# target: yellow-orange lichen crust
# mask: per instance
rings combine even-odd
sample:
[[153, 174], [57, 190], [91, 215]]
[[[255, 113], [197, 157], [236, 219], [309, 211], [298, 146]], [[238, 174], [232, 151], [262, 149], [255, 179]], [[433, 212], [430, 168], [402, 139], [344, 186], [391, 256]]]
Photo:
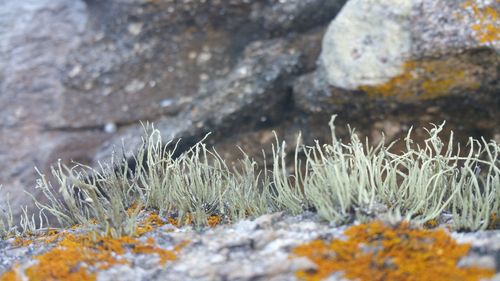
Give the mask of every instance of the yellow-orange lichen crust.
[[183, 225], [191, 225], [193, 222], [193, 218], [191, 214], [189, 213], [188, 213], [183, 217], [184, 219], [182, 222], [181, 218], [171, 217], [168, 218], [168, 222], [172, 225], [177, 227], [181, 227]]
[[0, 281], [22, 281], [22, 280], [17, 274], [14, 269], [8, 271], [1, 276], [0, 277]]
[[[492, 44], [500, 42], [500, 19], [498, 15], [499, 11], [493, 6], [480, 7], [470, 0], [468, 0], [463, 4], [463, 8], [471, 13], [474, 23], [470, 27], [476, 39], [479, 43], [488, 44]], [[496, 3], [499, 4], [500, 0], [496, 0]]]
[[370, 86], [360, 86], [359, 89], [365, 92], [372, 97], [393, 97], [400, 101], [407, 101], [426, 100], [450, 95], [453, 90], [468, 91], [478, 90], [481, 85], [475, 74], [478, 72], [478, 66], [474, 65], [459, 57], [449, 57], [440, 59], [425, 59], [405, 62], [403, 66], [403, 70], [402, 74], [392, 78], [387, 82], [380, 85]]
[[220, 223], [221, 219], [221, 217], [217, 215], [210, 215], [207, 220], [207, 224], [211, 227], [212, 227], [212, 228], [216, 226]]
[[491, 213], [490, 215], [488, 229], [494, 230], [495, 229], [500, 229], [500, 216], [495, 212]]
[[334, 240], [329, 243], [321, 240], [315, 240], [309, 243], [299, 246], [293, 250], [294, 255], [307, 257], [318, 266], [315, 270], [297, 272], [297, 277], [305, 281], [322, 280], [336, 272], [342, 272], [347, 279], [358, 280], [402, 281], [407, 280], [413, 281], [444, 280], [480, 280], [494, 275], [494, 270], [474, 267], [462, 268], [457, 266], [458, 261], [468, 253], [470, 245], [464, 244], [457, 244], [444, 229], [430, 230], [413, 229], [406, 223], [402, 223], [394, 227], [388, 226], [381, 222], [377, 221], [372, 223], [357, 225], [345, 230], [346, 240]]
[[158, 214], [151, 212], [147, 218], [139, 223], [136, 229], [136, 235], [139, 236], [151, 231], [157, 227], [161, 226], [165, 224], [166, 224]]
[[[129, 264], [128, 260], [122, 257], [126, 252], [149, 255], [153, 254], [158, 256], [162, 264], [176, 259], [176, 253], [189, 242], [182, 242], [171, 251], [158, 247], [154, 238], [150, 237], [144, 243], [133, 237], [124, 236], [117, 238], [100, 235], [94, 232], [77, 235], [71, 234], [66, 231], [60, 232], [50, 231], [44, 236], [37, 237], [32, 240], [28, 239], [19, 239], [14, 242], [20, 246], [25, 246], [37, 241], [48, 244], [57, 243], [54, 248], [43, 254], [34, 257], [36, 263], [24, 269], [23, 275], [30, 281], [54, 280], [95, 280], [97, 272], [118, 264]], [[136, 232], [138, 236], [148, 232], [166, 223], [155, 213], [150, 213], [148, 217], [139, 223]], [[20, 267], [18, 266], [0, 276], [0, 281], [22, 280], [16, 272]]]
[[[130, 261], [120, 257], [128, 251], [138, 254], [156, 254], [159, 256], [161, 265], [176, 258], [176, 252], [180, 250], [186, 243], [183, 243], [175, 248], [172, 252], [161, 248], [156, 245], [154, 238], [148, 238], [147, 242], [142, 242], [137, 239], [129, 237], [112, 238], [98, 235], [94, 233], [90, 233], [85, 235], [78, 235], [66, 234], [54, 249], [33, 258], [38, 262], [33, 265], [25, 269], [24, 274], [30, 281], [63, 280], [73, 280], [77, 281], [92, 280], [96, 280], [96, 270], [104, 270], [116, 264], [128, 264]], [[13, 269], [0, 277], [1, 281], [15, 280], [20, 279]]]

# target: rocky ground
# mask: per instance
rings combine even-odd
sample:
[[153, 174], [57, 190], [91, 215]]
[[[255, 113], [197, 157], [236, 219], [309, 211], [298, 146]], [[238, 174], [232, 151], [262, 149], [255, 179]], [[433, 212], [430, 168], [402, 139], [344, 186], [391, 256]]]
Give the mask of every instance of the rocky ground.
[[[345, 239], [343, 231], [350, 226], [335, 227], [319, 221], [315, 214], [309, 213], [292, 217], [277, 213], [262, 216], [254, 220], [244, 220], [231, 225], [221, 225], [211, 228], [196, 230], [189, 226], [180, 228], [166, 224], [146, 234], [140, 239], [144, 241], [153, 236], [157, 245], [170, 250], [184, 241], [189, 241], [177, 254], [177, 260], [167, 262], [164, 266], [158, 265], [158, 256], [126, 254], [127, 259], [133, 261], [128, 265], [117, 265], [98, 273], [97, 280], [263, 280], [297, 280], [296, 271], [315, 269], [315, 264], [306, 258], [294, 256], [291, 252], [293, 248], [315, 239], [331, 240], [336, 239]], [[494, 268], [498, 274], [491, 280], [500, 280], [500, 230], [471, 233], [450, 233], [460, 243], [471, 243], [472, 247], [468, 255], [459, 262], [462, 267], [473, 266]], [[14, 241], [11, 239], [6, 241], [0, 241], [0, 275], [15, 263], [30, 264], [32, 256], [41, 254], [54, 246], [50, 244], [32, 244], [28, 246], [13, 246]], [[343, 280], [340, 274], [334, 274], [327, 280]]]

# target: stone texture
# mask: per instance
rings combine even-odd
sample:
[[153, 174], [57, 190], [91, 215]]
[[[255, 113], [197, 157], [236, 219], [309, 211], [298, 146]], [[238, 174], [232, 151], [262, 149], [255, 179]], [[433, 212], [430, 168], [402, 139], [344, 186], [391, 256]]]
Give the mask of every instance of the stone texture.
[[[382, 1], [360, 0], [353, 0], [348, 2], [336, 19], [330, 25], [325, 35], [320, 59], [325, 68], [327, 79], [330, 85], [349, 90], [363, 90], [370, 94], [395, 97], [401, 100], [433, 98], [458, 92], [481, 90], [498, 91], [498, 74], [496, 69], [499, 64], [500, 38], [496, 35], [487, 36], [477, 33], [491, 26], [493, 32], [499, 33], [500, 29], [496, 15], [500, 5], [496, 0], [485, 3], [481, 1], [429, 1], [425, 0], [413, 1], [386, 0]], [[490, 47], [490, 52], [471, 51]], [[412, 85], [413, 80], [420, 85]]]
[[325, 34], [322, 51], [320, 59], [325, 67], [328, 81], [333, 86], [350, 90], [356, 89], [361, 85], [376, 85], [386, 82], [387, 78], [400, 74], [401, 62], [410, 53], [411, 45], [410, 20], [409, 16], [412, 6], [412, 1], [396, 0], [379, 1], [359, 0], [354, 0], [347, 3], [337, 17], [328, 28]]
[[[316, 267], [309, 259], [294, 257], [291, 251], [294, 247], [315, 239], [323, 239], [328, 241], [334, 239], [343, 239], [343, 231], [350, 226], [333, 227], [319, 220], [317, 214], [305, 213], [299, 216], [288, 216], [281, 213], [262, 215], [254, 220], [243, 220], [231, 225], [221, 225], [214, 228], [193, 229], [191, 226], [180, 228], [167, 224], [144, 235], [141, 241], [153, 236], [158, 246], [169, 249], [184, 241], [190, 241], [177, 256], [177, 259], [162, 266], [158, 265], [158, 259], [152, 255], [125, 254], [126, 259], [131, 261], [130, 265], [116, 265], [97, 274], [97, 280], [190, 280], [194, 281], [215, 280], [271, 280], [275, 281], [296, 280], [295, 271], [311, 269]], [[450, 233], [460, 243], [471, 243], [471, 252], [459, 262], [461, 266], [476, 266], [500, 269], [498, 256], [500, 252], [500, 232], [496, 230], [473, 233]], [[12, 247], [12, 241], [0, 241], [0, 275], [18, 261], [22, 266], [32, 263], [32, 257], [49, 250], [51, 246], [46, 244]], [[327, 280], [345, 280], [341, 274], [333, 274]], [[499, 273], [491, 280], [497, 280]]]
[[[155, 122], [166, 140], [170, 139], [183, 138], [189, 144], [198, 140], [211, 131], [215, 134], [214, 140], [228, 135], [250, 130], [269, 120], [281, 119], [281, 111], [277, 109], [279, 105], [286, 102], [288, 94], [287, 90], [286, 77], [292, 76], [300, 67], [299, 53], [293, 49], [287, 49], [284, 40], [274, 40], [272, 41], [258, 41], [250, 45], [244, 53], [242, 60], [237, 63], [234, 68], [225, 78], [216, 80], [200, 90], [187, 109], [175, 117], [162, 117]], [[107, 160], [111, 152], [121, 147], [123, 137], [128, 136], [132, 139], [141, 134], [142, 127], [136, 126], [125, 131], [109, 141], [104, 145], [98, 156], [102, 156], [102, 160]], [[125, 143], [126, 152], [133, 154], [139, 143]]]
[[[47, 160], [53, 151], [65, 141], [66, 136], [46, 129], [49, 124], [61, 117], [56, 113], [60, 109], [64, 86], [60, 79], [62, 66], [66, 56], [74, 50], [81, 41], [79, 37], [84, 32], [87, 21], [86, 7], [82, 2], [69, 0], [37, 1], [1, 1], [0, 7], [0, 102], [2, 109], [0, 116], [0, 184], [4, 187], [0, 194], [0, 204], [5, 204], [6, 192], [11, 191], [12, 204], [17, 212], [20, 205], [28, 202], [27, 198], [23, 198], [22, 188], [33, 187], [35, 175], [34, 165], [44, 169], [47, 164]], [[97, 136], [90, 136], [91, 141], [99, 137]]]

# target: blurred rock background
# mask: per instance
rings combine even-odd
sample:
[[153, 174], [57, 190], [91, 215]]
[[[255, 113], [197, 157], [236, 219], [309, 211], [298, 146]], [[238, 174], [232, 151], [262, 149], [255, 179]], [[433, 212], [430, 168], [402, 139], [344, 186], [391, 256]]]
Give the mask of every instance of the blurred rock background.
[[[22, 205], [32, 205], [23, 189], [39, 197], [34, 187], [37, 176], [35, 166], [43, 173], [50, 173], [50, 166], [60, 159], [66, 163], [76, 161], [95, 165], [98, 160], [109, 160], [113, 149], [131, 154], [139, 143], [142, 132], [140, 121], [151, 121], [162, 131], [166, 139], [183, 138], [187, 144], [195, 142], [209, 132], [214, 132], [208, 140], [229, 163], [241, 156], [238, 146], [260, 161], [263, 147], [268, 152], [274, 139], [273, 130], [293, 148], [299, 131], [304, 135], [304, 143], [329, 142], [330, 132], [327, 124], [331, 114], [337, 114], [338, 135], [347, 136], [347, 122], [373, 143], [380, 141], [382, 130], [389, 141], [406, 135], [411, 126], [418, 128], [447, 120], [447, 130], [454, 130], [457, 139], [466, 142], [469, 136], [500, 140], [500, 17], [500, 2], [496, 0], [266, 0], [215, 0], [211, 1], [135, 0], [5, 0], [0, 2], [0, 182], [0, 206], [4, 206], [8, 192], [16, 215]], [[426, 136], [424, 129], [417, 129], [414, 134], [417, 139]]]

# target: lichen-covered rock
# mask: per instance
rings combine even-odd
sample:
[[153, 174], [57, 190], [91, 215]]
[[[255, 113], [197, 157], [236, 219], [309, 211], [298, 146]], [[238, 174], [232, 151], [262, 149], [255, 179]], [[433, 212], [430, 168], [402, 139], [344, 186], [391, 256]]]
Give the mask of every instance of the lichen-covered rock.
[[[191, 225], [179, 228], [169, 224], [155, 227], [149, 232], [138, 238], [123, 237], [116, 239], [107, 238], [99, 239], [91, 249], [82, 246], [78, 235], [89, 236], [83, 229], [70, 230], [46, 237], [32, 238], [25, 244], [9, 240], [0, 242], [0, 279], [8, 274], [29, 273], [30, 266], [34, 275], [48, 272], [40, 270], [50, 266], [57, 266], [59, 276], [79, 278], [81, 273], [91, 273], [96, 280], [190, 280], [196, 281], [221, 280], [271, 280], [275, 281], [302, 280], [318, 280], [322, 275], [328, 277], [320, 280], [346, 280], [345, 273], [338, 271], [338, 264], [353, 265], [345, 271], [359, 272], [361, 277], [366, 277], [368, 265], [371, 274], [379, 272], [377, 280], [387, 280], [379, 275], [390, 269], [391, 274], [415, 277], [421, 266], [436, 266], [422, 276], [429, 277], [429, 272], [445, 274], [443, 280], [451, 280], [458, 275], [456, 271], [464, 271], [474, 266], [472, 277], [484, 269], [490, 274], [496, 273], [492, 280], [498, 280], [500, 268], [498, 257], [500, 250], [500, 232], [496, 230], [472, 233], [448, 233], [444, 231], [412, 230], [403, 225], [395, 228], [383, 226], [379, 223], [359, 224], [335, 227], [321, 221], [317, 215], [307, 212], [297, 216], [290, 216], [278, 213], [264, 215], [253, 220], [243, 220], [230, 225], [219, 225], [212, 228], [194, 229]], [[402, 265], [399, 270], [385, 266], [370, 266], [370, 261], [379, 262], [378, 258], [385, 257], [385, 262], [395, 256], [399, 257], [395, 264]], [[66, 239], [69, 235], [73, 243], [58, 251], [55, 246], [57, 239]], [[40, 257], [54, 257], [53, 249], [68, 256], [62, 265], [57, 257], [49, 260]], [[335, 260], [335, 249], [339, 249], [355, 258]], [[174, 256], [161, 263], [160, 252], [174, 252]], [[89, 251], [94, 255], [75, 254], [74, 250]], [[8, 271], [18, 263], [17, 272]], [[307, 271], [311, 279], [301, 278]], [[370, 239], [371, 245], [366, 246], [366, 239]], [[77, 263], [81, 270], [73, 270]], [[454, 244], [459, 243], [471, 244], [470, 246]], [[407, 252], [410, 247], [415, 253]], [[471, 277], [463, 280], [477, 280]], [[322, 246], [321, 240], [329, 247]], [[369, 252], [377, 252], [370, 257]], [[33, 269], [38, 263], [43, 265]], [[113, 242], [114, 247], [108, 247]], [[406, 239], [412, 243], [405, 243]]]
[[[98, 160], [108, 160], [113, 148], [121, 152], [122, 138], [127, 153], [133, 153], [143, 132], [139, 121], [153, 121], [166, 138], [183, 138], [184, 149], [212, 131], [209, 141], [229, 163], [241, 155], [236, 146], [240, 146], [252, 157], [262, 157], [262, 148], [269, 148], [274, 139], [273, 129], [290, 144], [286, 151], [293, 150], [298, 131], [302, 131], [304, 144], [312, 144], [315, 139], [328, 143], [330, 134], [325, 127], [332, 113], [338, 113], [341, 122], [349, 122], [363, 134], [379, 141], [381, 128], [391, 140], [404, 135], [411, 126], [421, 127], [446, 120], [462, 141], [471, 135], [500, 138], [498, 109], [500, 104], [498, 71], [498, 1], [351, 1], [333, 22], [324, 39], [323, 54], [316, 68], [324, 31], [346, 0], [316, 0], [258, 1], [236, 0], [212, 1], [165, 1], [133, 0], [85, 1], [81, 0], [29, 1], [5, 0], [0, 2], [0, 103], [3, 107], [0, 115], [0, 205], [10, 191], [15, 214], [19, 214], [21, 206], [32, 202], [22, 191], [24, 187], [36, 197], [34, 165], [46, 174], [50, 174], [50, 166], [60, 158], [67, 163], [71, 160], [93, 164]], [[339, 136], [347, 132], [339, 128]]]
[[370, 96], [381, 97], [393, 97], [400, 101], [412, 101], [466, 93], [470, 94], [476, 92], [493, 92], [499, 90], [498, 75], [500, 44], [500, 20], [497, 15], [500, 10], [500, 3], [496, 1], [432, 1], [428, 0], [410, 1], [388, 0], [381, 1], [361, 0], [352, 0], [347, 3], [338, 16], [330, 25], [325, 35], [320, 60], [326, 71], [327, 80], [332, 86], [350, 90], [362, 90]]

